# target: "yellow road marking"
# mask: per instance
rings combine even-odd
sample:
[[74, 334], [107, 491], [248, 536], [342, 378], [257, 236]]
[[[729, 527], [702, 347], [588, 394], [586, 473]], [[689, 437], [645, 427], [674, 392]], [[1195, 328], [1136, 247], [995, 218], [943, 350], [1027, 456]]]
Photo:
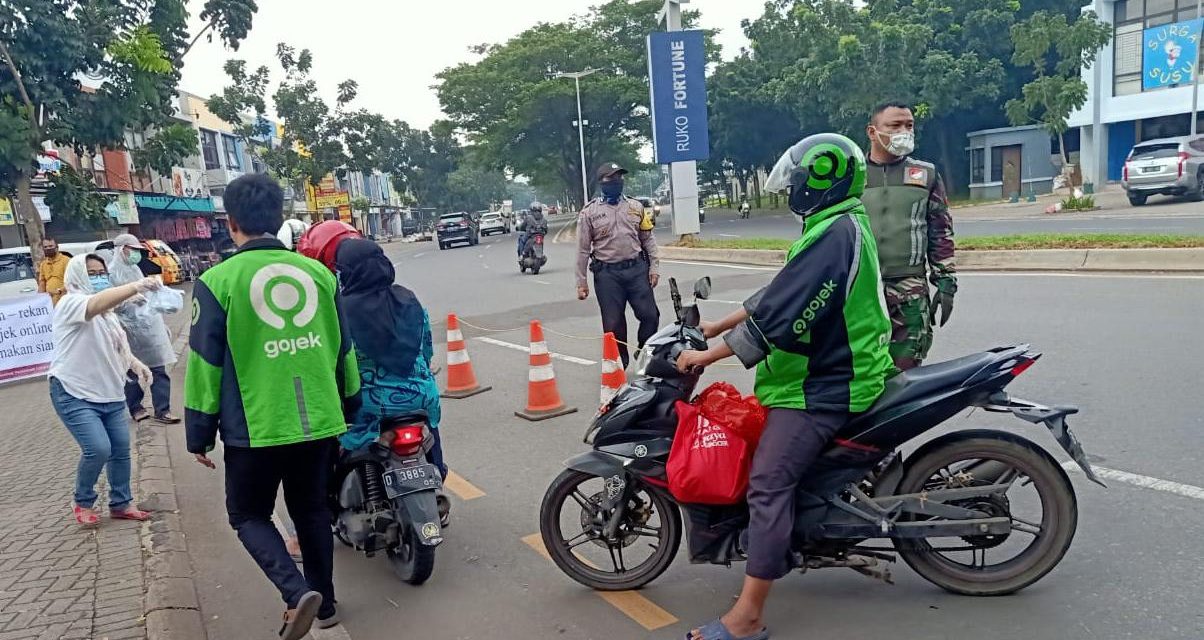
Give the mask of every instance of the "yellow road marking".
[[[597, 595], [647, 630], [652, 631], [675, 624], [680, 620], [644, 596], [635, 591], [624, 591], [612, 592], [594, 591]], [[535, 533], [522, 538], [523, 542], [544, 558], [550, 561], [551, 557], [545, 546], [539, 533]], [[597, 568], [592, 563], [578, 555], [582, 562], [592, 567]]]
[[449, 471], [448, 475], [444, 482], [445, 487], [456, 495], [462, 500], [467, 501], [483, 497], [487, 494], [478, 488], [453, 471]]

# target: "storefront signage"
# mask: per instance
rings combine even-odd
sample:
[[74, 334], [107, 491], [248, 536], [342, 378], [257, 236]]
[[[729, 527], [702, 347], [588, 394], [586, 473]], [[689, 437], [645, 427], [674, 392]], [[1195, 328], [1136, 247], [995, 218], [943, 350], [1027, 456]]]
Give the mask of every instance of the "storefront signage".
[[206, 183], [204, 170], [179, 167], [172, 167], [172, 194], [176, 196], [193, 198], [210, 196]]
[[1150, 28], [1143, 31], [1143, 90], [1148, 90], [1191, 83], [1197, 60], [1199, 56], [1201, 33], [1204, 20], [1196, 19]]

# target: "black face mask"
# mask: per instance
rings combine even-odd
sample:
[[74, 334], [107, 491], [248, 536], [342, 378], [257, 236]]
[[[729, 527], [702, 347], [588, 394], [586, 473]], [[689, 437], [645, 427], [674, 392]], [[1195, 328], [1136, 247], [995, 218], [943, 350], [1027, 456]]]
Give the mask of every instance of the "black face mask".
[[53, 257], [57, 255], [58, 251], [57, 247], [52, 249], [48, 249], [44, 248], [44, 252], [45, 256], [49, 257]]
[[623, 179], [613, 179], [611, 181], [600, 183], [600, 191], [606, 201], [610, 204], [616, 204], [623, 193], [624, 183]]

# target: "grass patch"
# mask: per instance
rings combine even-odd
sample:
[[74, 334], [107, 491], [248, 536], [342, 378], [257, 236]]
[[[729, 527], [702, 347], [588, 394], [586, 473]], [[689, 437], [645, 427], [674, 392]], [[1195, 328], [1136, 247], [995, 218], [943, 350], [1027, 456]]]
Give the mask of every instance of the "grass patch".
[[[1021, 235], [957, 238], [957, 248], [961, 250], [1005, 250], [1060, 249], [1127, 248], [1189, 248], [1204, 247], [1204, 236], [1165, 234], [1029, 234]], [[794, 240], [781, 238], [695, 239], [688, 245], [675, 244], [674, 246], [688, 246], [692, 248], [731, 249], [787, 250]]]

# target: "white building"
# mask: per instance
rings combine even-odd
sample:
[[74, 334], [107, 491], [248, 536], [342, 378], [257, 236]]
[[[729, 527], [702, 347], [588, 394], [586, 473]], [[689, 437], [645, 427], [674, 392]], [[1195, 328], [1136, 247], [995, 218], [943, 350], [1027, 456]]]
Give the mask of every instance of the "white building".
[[[1192, 97], [1191, 72], [1192, 62], [1187, 55], [1175, 55], [1195, 48], [1198, 68], [1199, 41], [1189, 42], [1181, 23], [1197, 19], [1197, 0], [1093, 0], [1083, 11], [1093, 10], [1101, 20], [1113, 25], [1114, 38], [1099, 54], [1093, 67], [1084, 69], [1083, 76], [1089, 88], [1087, 104], [1069, 118], [1070, 127], [1081, 127], [1081, 158], [1084, 180], [1098, 185], [1121, 179], [1125, 158], [1135, 143], [1146, 140], [1190, 134]], [[1199, 129], [1204, 130], [1204, 117]], [[1178, 39], [1179, 44], [1167, 43]]]

